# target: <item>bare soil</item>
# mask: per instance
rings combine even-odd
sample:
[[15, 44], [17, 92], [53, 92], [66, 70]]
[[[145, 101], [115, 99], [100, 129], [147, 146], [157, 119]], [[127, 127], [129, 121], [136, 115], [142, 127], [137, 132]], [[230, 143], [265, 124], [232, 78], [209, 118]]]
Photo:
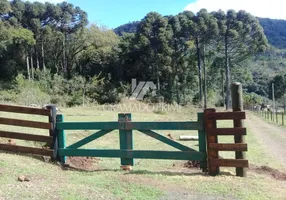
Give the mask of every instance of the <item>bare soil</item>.
[[188, 168], [200, 168], [200, 162], [198, 161], [188, 161], [184, 163], [183, 167]]
[[100, 161], [100, 159], [91, 157], [67, 157], [67, 163], [65, 167], [72, 169], [84, 171], [91, 171], [98, 170], [98, 168], [96, 164]]
[[277, 180], [284, 181], [286, 181], [286, 173], [280, 171], [267, 166], [257, 166], [251, 165], [250, 168], [250, 170], [252, 170], [260, 174], [265, 174], [270, 176]]
[[278, 127], [277, 125], [271, 124], [265, 121], [259, 117], [249, 112], [248, 111], [246, 122], [247, 128], [249, 128], [252, 134], [253, 134], [260, 140], [262, 144], [271, 155], [275, 158], [280, 161], [282, 165], [286, 168], [286, 128], [282, 127]]

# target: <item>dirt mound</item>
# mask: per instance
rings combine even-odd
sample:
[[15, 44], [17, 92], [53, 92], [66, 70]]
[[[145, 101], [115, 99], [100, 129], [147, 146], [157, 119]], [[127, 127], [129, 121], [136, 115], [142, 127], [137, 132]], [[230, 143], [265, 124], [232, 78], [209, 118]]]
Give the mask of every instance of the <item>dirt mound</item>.
[[66, 161], [67, 167], [78, 170], [88, 171], [92, 171], [97, 169], [99, 168], [95, 165], [100, 161], [98, 158], [90, 157], [67, 157], [67, 163]]
[[250, 169], [253, 170], [258, 173], [263, 174], [269, 175], [278, 180], [286, 181], [286, 173], [280, 171], [267, 166], [251, 166]]
[[184, 163], [183, 167], [188, 168], [200, 168], [200, 162], [198, 161], [186, 161], [188, 162]]

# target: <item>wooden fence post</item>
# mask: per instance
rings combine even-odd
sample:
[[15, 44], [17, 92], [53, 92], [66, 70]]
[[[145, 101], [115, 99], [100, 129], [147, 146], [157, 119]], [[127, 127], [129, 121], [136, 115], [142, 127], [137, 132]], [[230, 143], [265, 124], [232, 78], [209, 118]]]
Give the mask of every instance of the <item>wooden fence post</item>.
[[207, 115], [207, 114], [211, 112], [215, 112], [215, 109], [205, 109], [204, 113], [205, 121], [205, 130], [207, 134], [207, 145], [208, 151], [207, 149], [208, 161], [208, 169], [209, 175], [214, 176], [218, 175], [220, 171], [219, 170], [219, 166], [212, 162], [214, 158], [215, 159], [219, 159], [219, 155], [218, 150], [211, 148], [210, 147], [210, 143], [218, 144], [218, 136], [216, 135], [211, 135], [209, 130], [215, 128], [216, 128], [216, 120], [208, 120]]
[[282, 126], [284, 126], [284, 112], [282, 112]]
[[[204, 114], [202, 113], [198, 113], [197, 117], [198, 121], [198, 122], [202, 122], [203, 124], [204, 130], [199, 130], [198, 133], [199, 147], [199, 151], [202, 153], [206, 154], [207, 150], [206, 149], [206, 133], [204, 121]], [[203, 161], [200, 161], [200, 168], [201, 168], [203, 172], [207, 172], [207, 161], [206, 159], [207, 155]]]
[[56, 105], [50, 104], [45, 107], [51, 111], [51, 115], [49, 117], [49, 123], [53, 124], [52, 125], [52, 129], [50, 129], [49, 134], [52, 138], [53, 136], [53, 142], [50, 147], [50, 148], [54, 150], [53, 155], [51, 159], [54, 160], [56, 160], [58, 148], [58, 144], [56, 130], [56, 120], [57, 110]]
[[[233, 111], [243, 111], [243, 108], [242, 87], [241, 83], [235, 82], [237, 83], [232, 83], [231, 88], [232, 101], [232, 105]], [[246, 177], [246, 168], [238, 167], [236, 169], [236, 174], [237, 176]], [[245, 143], [245, 136], [243, 135], [235, 135], [234, 138], [235, 143]], [[241, 151], [236, 151], [235, 154], [235, 158], [238, 159], [246, 159], [246, 155], [245, 152]], [[233, 120], [234, 126], [235, 127], [244, 127], [243, 122], [242, 120]]]
[[[120, 145], [120, 149], [123, 150], [132, 150], [133, 148], [133, 134], [132, 130], [123, 130], [119, 130]], [[134, 164], [134, 159], [132, 158], [127, 158], [121, 157], [121, 165], [122, 169], [129, 169], [129, 171]], [[120, 113], [119, 115], [118, 113], [118, 121], [124, 123], [124, 129], [125, 129], [125, 126], [126, 122], [131, 121], [131, 115], [130, 113], [124, 114]]]
[[[58, 147], [62, 149], [64, 149], [66, 146], [66, 142], [65, 142], [66, 140], [64, 130], [58, 130], [57, 128], [56, 133], [58, 136]], [[66, 162], [66, 158], [65, 156], [61, 156], [57, 155], [57, 159], [63, 164], [67, 163]], [[56, 116], [56, 122], [63, 122], [64, 120], [64, 119], [63, 115], [60, 114]]]

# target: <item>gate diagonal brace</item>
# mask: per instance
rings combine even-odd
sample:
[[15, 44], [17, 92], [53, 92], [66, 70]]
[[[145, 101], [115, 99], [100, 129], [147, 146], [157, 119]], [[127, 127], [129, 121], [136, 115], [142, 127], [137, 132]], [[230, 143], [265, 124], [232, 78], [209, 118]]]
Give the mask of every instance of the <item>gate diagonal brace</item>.
[[171, 146], [179, 150], [184, 151], [193, 151], [197, 152], [197, 151], [191, 148], [181, 144], [162, 135], [155, 132], [151, 130], [137, 130], [153, 138]]

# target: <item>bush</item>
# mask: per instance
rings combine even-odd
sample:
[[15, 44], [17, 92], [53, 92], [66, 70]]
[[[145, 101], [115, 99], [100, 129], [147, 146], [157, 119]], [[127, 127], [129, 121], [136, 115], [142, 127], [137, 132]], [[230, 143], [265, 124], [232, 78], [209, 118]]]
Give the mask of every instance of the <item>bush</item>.
[[46, 93], [41, 90], [38, 82], [30, 81], [24, 78], [25, 77], [21, 74], [20, 74], [16, 77], [15, 82], [14, 90], [15, 94], [15, 98], [13, 98], [13, 101], [19, 104], [29, 105], [32, 104], [42, 105], [50, 103], [50, 96]]
[[16, 93], [12, 90], [4, 90], [0, 91], [0, 101], [5, 102], [15, 102], [16, 97]]
[[37, 85], [32, 85], [32, 83], [29, 87], [25, 87], [21, 89], [21, 90], [17, 95], [15, 102], [19, 104], [29, 105], [32, 104], [42, 105], [49, 104], [50, 102], [50, 96], [47, 94], [41, 91]]

